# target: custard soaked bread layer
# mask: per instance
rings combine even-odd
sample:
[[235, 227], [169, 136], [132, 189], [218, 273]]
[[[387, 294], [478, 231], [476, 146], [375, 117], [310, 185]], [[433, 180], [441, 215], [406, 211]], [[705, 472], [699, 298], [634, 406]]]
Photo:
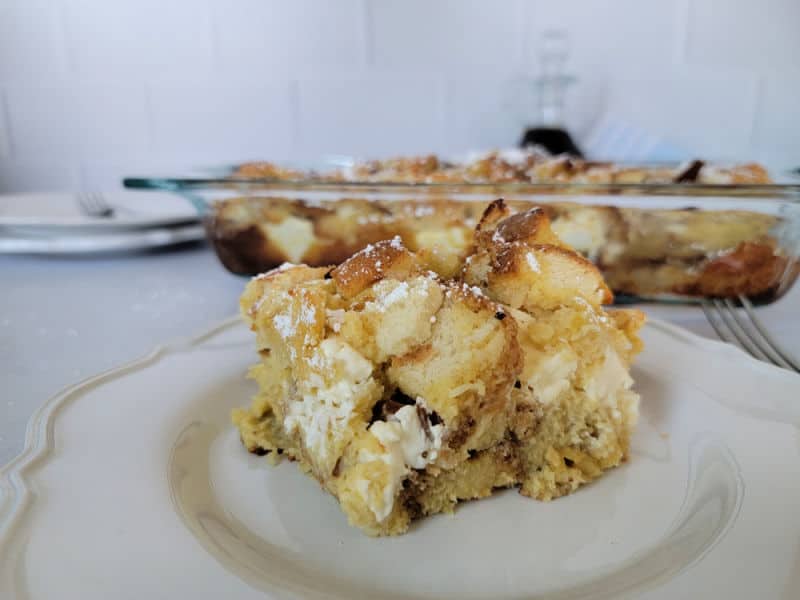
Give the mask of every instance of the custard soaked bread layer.
[[[557, 202], [514, 201], [505, 203], [511, 212], [526, 212], [538, 206], [548, 218], [554, 232], [580, 254], [597, 265], [614, 293], [646, 297], [669, 295], [766, 297], [777, 293], [781, 285], [796, 268], [780, 247], [777, 231], [781, 225], [779, 217], [740, 210], [701, 211], [624, 208]], [[475, 228], [486, 203], [440, 199], [421, 201], [370, 201], [363, 199], [345, 199], [312, 203], [276, 197], [230, 199], [217, 205], [208, 223], [209, 237], [226, 267], [233, 272], [247, 274], [262, 272], [287, 262], [321, 266], [339, 264], [368, 244], [400, 236], [404, 245], [436, 272], [447, 279], [457, 276], [464, 260], [475, 250]]]
[[449, 277], [436, 272], [442, 258], [427, 252], [412, 252], [399, 237], [367, 246], [337, 266], [285, 265], [250, 280], [241, 299], [242, 313], [254, 332], [260, 361], [250, 370], [260, 389], [249, 408], [235, 411], [233, 418], [246, 448], [253, 453], [289, 457], [336, 498], [351, 524], [373, 536], [405, 533], [413, 519], [453, 510], [459, 501], [486, 497], [499, 488], [516, 487], [526, 496], [546, 501], [567, 494], [625, 460], [639, 404], [627, 369], [641, 346], [637, 333], [645, 318], [639, 310], [604, 310], [612, 296], [596, 267], [556, 237], [545, 211], [537, 208], [515, 213], [500, 200], [488, 208], [476, 227], [473, 250], [461, 259]]

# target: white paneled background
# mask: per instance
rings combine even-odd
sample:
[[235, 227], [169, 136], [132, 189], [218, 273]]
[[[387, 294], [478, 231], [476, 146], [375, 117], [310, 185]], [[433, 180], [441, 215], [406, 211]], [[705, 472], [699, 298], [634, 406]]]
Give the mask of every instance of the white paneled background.
[[555, 2], [548, 0], [455, 1], [285, 0], [0, 0], [0, 187], [2, 191], [69, 188], [112, 189], [123, 176], [254, 158], [309, 159], [330, 153], [370, 155], [432, 151], [453, 152], [514, 144], [535, 112], [530, 80], [536, 73], [536, 48], [541, 31], [561, 27], [571, 34], [570, 71], [579, 78], [569, 95], [567, 124], [583, 140], [604, 116], [626, 121], [692, 154], [721, 159], [757, 159], [776, 166], [800, 166], [800, 0], [635, 0]]

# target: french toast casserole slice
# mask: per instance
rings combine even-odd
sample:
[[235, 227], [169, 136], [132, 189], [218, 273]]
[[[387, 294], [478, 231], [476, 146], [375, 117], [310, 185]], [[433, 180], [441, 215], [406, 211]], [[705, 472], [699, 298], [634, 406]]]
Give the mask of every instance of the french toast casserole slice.
[[557, 238], [545, 210], [535, 208], [514, 212], [500, 200], [489, 205], [476, 227], [472, 249], [457, 265], [422, 250], [414, 252], [398, 237], [369, 245], [335, 266], [284, 265], [251, 279], [241, 298], [242, 314], [255, 333], [260, 360], [250, 372], [260, 388], [250, 407], [233, 413], [244, 446], [252, 453], [289, 457], [336, 498], [351, 524], [371, 535], [394, 535], [404, 533], [415, 518], [453, 510], [457, 502], [486, 497], [499, 488], [515, 487], [531, 499], [550, 500], [567, 494], [625, 461], [638, 413], [638, 396], [632, 389], [629, 365], [642, 346], [637, 334], [645, 319], [641, 311], [603, 308], [613, 298], [597, 267]]

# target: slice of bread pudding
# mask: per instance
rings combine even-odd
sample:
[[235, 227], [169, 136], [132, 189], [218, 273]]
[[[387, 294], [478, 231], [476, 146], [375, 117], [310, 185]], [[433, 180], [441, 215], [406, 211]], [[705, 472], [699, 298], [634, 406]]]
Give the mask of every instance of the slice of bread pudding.
[[250, 371], [260, 390], [249, 409], [234, 411], [233, 419], [249, 452], [289, 456], [338, 500], [350, 523], [373, 536], [405, 533], [414, 518], [452, 510], [459, 501], [487, 497], [497, 488], [518, 487], [523, 495], [546, 501], [567, 494], [625, 460], [639, 410], [628, 368], [642, 344], [636, 334], [645, 317], [637, 310], [606, 310], [601, 306], [613, 298], [596, 267], [557, 239], [540, 208], [514, 214], [500, 201], [490, 204], [477, 227], [474, 245], [456, 278], [436, 274], [437, 261], [405, 249], [399, 238], [370, 245], [334, 268], [286, 265], [252, 279], [241, 298], [242, 313], [255, 333], [261, 361]]

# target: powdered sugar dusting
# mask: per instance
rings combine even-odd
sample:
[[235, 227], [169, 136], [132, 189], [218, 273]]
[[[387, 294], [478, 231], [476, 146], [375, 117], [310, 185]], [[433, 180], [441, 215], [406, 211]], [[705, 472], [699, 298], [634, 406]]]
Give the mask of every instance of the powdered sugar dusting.
[[278, 332], [282, 339], [286, 340], [293, 336], [296, 332], [296, 328], [293, 326], [291, 317], [287, 314], [278, 314], [273, 317], [272, 322], [275, 329]]
[[537, 273], [541, 273], [541, 269], [538, 261], [533, 253], [529, 251], [526, 254], [526, 261], [533, 271]]
[[301, 308], [300, 317], [300, 321], [306, 324], [310, 325], [316, 323], [316, 310], [313, 305], [304, 303]]
[[[366, 245], [363, 249], [358, 252], [353, 256], [363, 256], [369, 258], [376, 256], [377, 246], [371, 243]], [[396, 235], [392, 239], [379, 243], [382, 244], [388, 244], [388, 246], [396, 250], [404, 250], [403, 242], [400, 236]], [[377, 261], [377, 266], [381, 267], [381, 261]]]
[[[481, 288], [477, 286], [469, 286], [466, 282], [462, 282], [459, 287], [457, 285], [455, 289], [460, 289], [462, 293], [466, 294], [470, 294], [476, 297], [485, 297], [485, 296]], [[445, 293], [445, 297], [451, 298], [453, 293], [453, 288], [448, 288]]]
[[380, 309], [384, 310], [390, 306], [408, 297], [409, 295], [409, 286], [407, 282], [402, 282], [393, 289], [393, 290], [381, 298], [379, 298], [377, 303]]
[[274, 274], [294, 268], [300, 266], [296, 264], [288, 262], [284, 262], [279, 266], [275, 268], [265, 272], [258, 274], [251, 278], [251, 281], [263, 280], [269, 277]]
[[470, 293], [477, 297], [484, 297], [483, 292], [480, 287], [476, 286], [470, 286], [466, 283], [462, 283], [461, 286], [462, 290], [466, 293]]

